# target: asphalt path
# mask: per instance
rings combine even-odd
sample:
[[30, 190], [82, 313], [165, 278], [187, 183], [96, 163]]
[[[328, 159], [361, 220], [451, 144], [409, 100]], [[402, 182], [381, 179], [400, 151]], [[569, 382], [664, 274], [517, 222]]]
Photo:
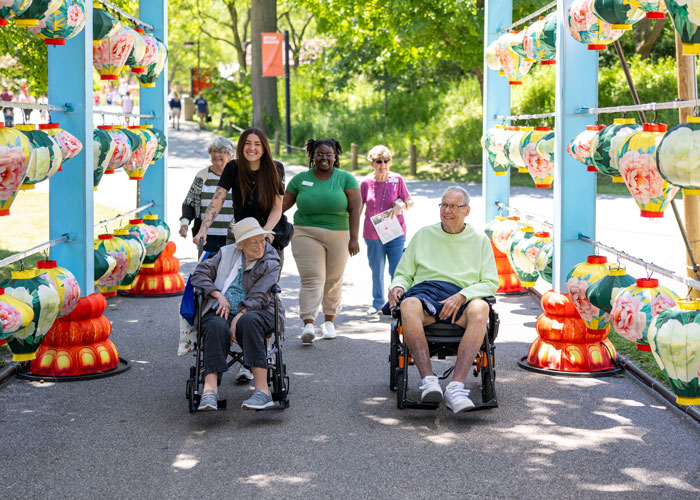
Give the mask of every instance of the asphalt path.
[[[301, 347], [297, 297], [299, 280], [291, 252], [287, 250], [281, 285], [288, 316], [284, 354], [291, 380], [290, 408], [284, 411], [252, 412], [239, 409], [253, 387], [235, 384], [232, 373], [224, 377], [220, 394], [228, 399], [229, 410], [190, 415], [184, 396], [191, 356], [177, 357], [179, 298], [138, 299], [117, 297], [109, 300], [107, 316], [113, 323], [112, 340], [131, 365], [129, 372], [109, 378], [73, 383], [30, 382], [14, 379], [0, 387], [0, 498], [248, 498], [264, 496], [287, 498], [462, 498], [547, 499], [555, 498], [694, 499], [700, 498], [700, 427], [630, 377], [572, 378], [545, 376], [519, 369], [517, 363], [535, 337], [534, 322], [542, 308], [532, 296], [501, 297], [497, 306], [502, 322], [496, 350], [498, 409], [454, 415], [443, 406], [436, 411], [398, 410], [388, 383], [389, 320], [365, 317], [371, 292], [365, 249], [348, 263], [343, 290], [343, 309], [336, 321], [339, 338]], [[175, 233], [180, 203], [196, 170], [207, 165], [203, 151], [209, 136], [189, 128], [171, 135], [168, 222]], [[438, 219], [437, 203], [446, 183], [417, 181], [408, 183], [417, 204], [407, 215], [409, 233]], [[124, 196], [129, 182], [116, 179], [105, 183], [102, 202], [130, 208], [135, 201]], [[534, 190], [516, 192], [512, 199], [546, 215], [548, 199]], [[190, 242], [174, 236], [185, 275], [193, 268], [194, 250]], [[473, 221], [480, 224], [480, 186], [472, 185]], [[478, 394], [478, 380], [470, 375], [466, 385]], [[418, 377], [411, 367], [411, 391], [415, 397]], [[634, 202], [610, 197], [611, 207]], [[622, 222], [630, 233], [636, 231], [631, 220]], [[437, 369], [448, 367], [447, 362], [434, 362]]]

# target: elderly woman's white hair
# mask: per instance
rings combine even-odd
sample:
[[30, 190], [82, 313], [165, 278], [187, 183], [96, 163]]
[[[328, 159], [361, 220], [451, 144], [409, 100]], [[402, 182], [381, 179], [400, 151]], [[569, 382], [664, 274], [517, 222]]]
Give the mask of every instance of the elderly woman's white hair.
[[229, 157], [235, 155], [235, 147], [232, 142], [228, 139], [220, 136], [216, 136], [214, 140], [210, 143], [207, 149], [207, 152], [210, 153], [214, 150], [225, 151]]
[[372, 148], [368, 153], [367, 159], [371, 162], [375, 161], [375, 160], [380, 158], [385, 159], [391, 159], [392, 155], [390, 151], [386, 146], [382, 145], [377, 145]]

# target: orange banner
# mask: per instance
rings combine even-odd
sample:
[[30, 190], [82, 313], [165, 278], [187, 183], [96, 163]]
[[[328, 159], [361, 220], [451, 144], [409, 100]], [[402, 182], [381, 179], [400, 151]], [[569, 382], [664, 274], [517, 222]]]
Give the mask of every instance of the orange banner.
[[279, 33], [262, 33], [262, 77], [273, 77], [284, 76], [283, 51], [284, 43], [283, 38], [283, 34]]

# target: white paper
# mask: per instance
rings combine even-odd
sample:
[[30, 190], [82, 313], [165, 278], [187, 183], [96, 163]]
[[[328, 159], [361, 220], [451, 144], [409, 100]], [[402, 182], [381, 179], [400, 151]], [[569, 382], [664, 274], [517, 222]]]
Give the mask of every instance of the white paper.
[[373, 224], [382, 243], [385, 244], [400, 236], [404, 235], [403, 230], [396, 216], [390, 217], [393, 209], [390, 209], [370, 217]]

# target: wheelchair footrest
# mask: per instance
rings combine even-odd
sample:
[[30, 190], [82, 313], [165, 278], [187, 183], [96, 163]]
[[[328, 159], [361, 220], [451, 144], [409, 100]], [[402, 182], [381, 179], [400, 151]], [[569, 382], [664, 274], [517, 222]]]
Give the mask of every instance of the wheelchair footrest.
[[467, 410], [464, 411], [466, 412], [471, 412], [476, 411], [493, 409], [498, 407], [497, 399], [493, 399], [487, 402], [475, 405], [474, 407]]
[[412, 409], [435, 410], [440, 407], [440, 403], [427, 403], [405, 400], [401, 402], [403, 408]]

